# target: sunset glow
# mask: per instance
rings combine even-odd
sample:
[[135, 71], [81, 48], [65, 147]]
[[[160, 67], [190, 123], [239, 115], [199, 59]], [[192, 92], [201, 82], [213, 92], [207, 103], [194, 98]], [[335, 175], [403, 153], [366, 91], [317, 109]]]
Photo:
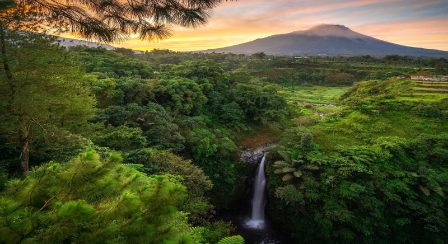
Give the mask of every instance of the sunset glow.
[[320, 24], [339, 24], [344, 25], [357, 32], [379, 39], [403, 45], [448, 51], [448, 2], [444, 0], [340, 0], [324, 0], [320, 1], [298, 0], [241, 0], [224, 2], [212, 11], [211, 17], [206, 25], [196, 29], [177, 28], [173, 29], [173, 36], [166, 40], [155, 42], [144, 42], [137, 40], [129, 40], [116, 46], [140, 50], [167, 49], [178, 51], [185, 51], [202, 50], [223, 47], [242, 43], [276, 34], [281, 34], [301, 30], [305, 30]]

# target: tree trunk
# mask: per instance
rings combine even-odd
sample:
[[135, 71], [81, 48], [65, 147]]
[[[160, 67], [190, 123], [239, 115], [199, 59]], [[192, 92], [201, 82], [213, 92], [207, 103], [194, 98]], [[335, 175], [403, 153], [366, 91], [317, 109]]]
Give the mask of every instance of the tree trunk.
[[5, 29], [5, 28], [4, 24], [0, 21], [0, 38], [1, 54], [3, 66], [4, 70], [5, 70], [6, 76], [8, 80], [12, 80], [13, 77], [10, 69], [6, 53]]
[[20, 143], [21, 148], [20, 165], [20, 166], [23, 178], [24, 177], [28, 174], [29, 170], [29, 139], [25, 138], [22, 138]]
[[23, 179], [28, 173], [29, 171], [29, 148], [30, 136], [27, 129], [27, 126], [25, 118], [21, 117], [20, 120], [21, 126], [19, 142], [20, 141], [21, 156], [20, 154], [20, 167]]
[[0, 59], [2, 63], [3, 68], [5, 72], [7, 80], [7, 84], [9, 85], [10, 93], [8, 97], [7, 96], [8, 100], [7, 107], [8, 105], [10, 111], [12, 111], [13, 97], [16, 91], [16, 85], [13, 81], [13, 76], [9, 65], [9, 61], [7, 56], [6, 43], [6, 28], [3, 22], [0, 21]]
[[[5, 72], [8, 83], [10, 87], [11, 94], [9, 94], [9, 104], [8, 102], [9, 109], [12, 113], [12, 100], [15, 93], [15, 85], [13, 81], [13, 76], [9, 65], [6, 47], [6, 27], [3, 22], [0, 21], [0, 51], [1, 63]], [[23, 178], [27, 175], [29, 171], [29, 145], [30, 139], [26, 125], [25, 119], [21, 117], [20, 121], [22, 128], [19, 136], [21, 152], [20, 159], [20, 167]]]

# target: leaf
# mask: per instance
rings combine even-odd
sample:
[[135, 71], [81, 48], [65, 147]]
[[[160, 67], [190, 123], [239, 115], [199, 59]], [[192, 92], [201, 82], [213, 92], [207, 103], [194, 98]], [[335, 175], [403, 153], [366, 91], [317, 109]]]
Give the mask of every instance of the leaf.
[[278, 169], [274, 170], [275, 175], [276, 174], [280, 174], [283, 173], [282, 169]]
[[420, 190], [427, 196], [430, 196], [431, 192], [430, 189], [427, 188], [420, 185], [419, 186]]
[[219, 244], [244, 244], [244, 239], [239, 235], [235, 236], [226, 237], [222, 239], [217, 243]]
[[328, 176], [328, 178], [326, 180], [326, 184], [329, 184], [333, 182], [335, 178], [334, 176]]
[[275, 163], [274, 161], [273, 167], [279, 168], [290, 167], [292, 166], [288, 163], [284, 161], [276, 161]]
[[294, 168], [288, 167], [286, 167], [282, 169], [283, 174], [284, 173], [288, 173], [296, 171], [296, 169]]
[[318, 166], [313, 164], [308, 164], [310, 165], [306, 165], [305, 168], [306, 169], [313, 170], [317, 170], [320, 168]]
[[436, 190], [435, 192], [442, 197], [446, 196], [445, 195], [443, 191], [441, 190]]
[[291, 164], [293, 167], [298, 167], [299, 165], [304, 163], [304, 161], [302, 160], [293, 160]]
[[283, 181], [287, 181], [291, 180], [294, 176], [291, 174], [287, 174], [283, 176], [282, 179]]
[[303, 175], [302, 171], [296, 171], [292, 174], [296, 177], [299, 178]]

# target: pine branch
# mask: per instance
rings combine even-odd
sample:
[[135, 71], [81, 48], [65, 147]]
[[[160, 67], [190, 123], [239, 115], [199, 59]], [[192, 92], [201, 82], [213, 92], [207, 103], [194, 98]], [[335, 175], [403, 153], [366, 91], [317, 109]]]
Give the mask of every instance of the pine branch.
[[[67, 0], [63, 1], [49, 0], [17, 0], [14, 7], [9, 6], [11, 13], [4, 15], [4, 19], [15, 22], [14, 26], [19, 29], [28, 28], [43, 30], [55, 30], [59, 32], [70, 32], [86, 39], [95, 39], [104, 42], [112, 42], [121, 41], [129, 38], [130, 34], [138, 34], [141, 40], [154, 40], [167, 38], [171, 35], [170, 26], [175, 25], [194, 28], [204, 24], [210, 16], [209, 11], [223, 1], [221, 0], [130, 0], [125, 1], [109, 0]], [[19, 18], [12, 16], [21, 16]]]

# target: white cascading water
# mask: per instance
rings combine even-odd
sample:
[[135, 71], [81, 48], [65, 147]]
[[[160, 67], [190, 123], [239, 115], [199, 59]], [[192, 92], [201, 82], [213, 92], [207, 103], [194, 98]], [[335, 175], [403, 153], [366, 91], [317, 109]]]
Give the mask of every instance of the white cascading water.
[[252, 215], [250, 220], [245, 224], [250, 228], [256, 229], [260, 229], [264, 228], [265, 220], [264, 214], [265, 202], [265, 196], [266, 180], [264, 168], [265, 162], [265, 154], [261, 161], [257, 170], [257, 173], [254, 184], [254, 194], [252, 204]]

